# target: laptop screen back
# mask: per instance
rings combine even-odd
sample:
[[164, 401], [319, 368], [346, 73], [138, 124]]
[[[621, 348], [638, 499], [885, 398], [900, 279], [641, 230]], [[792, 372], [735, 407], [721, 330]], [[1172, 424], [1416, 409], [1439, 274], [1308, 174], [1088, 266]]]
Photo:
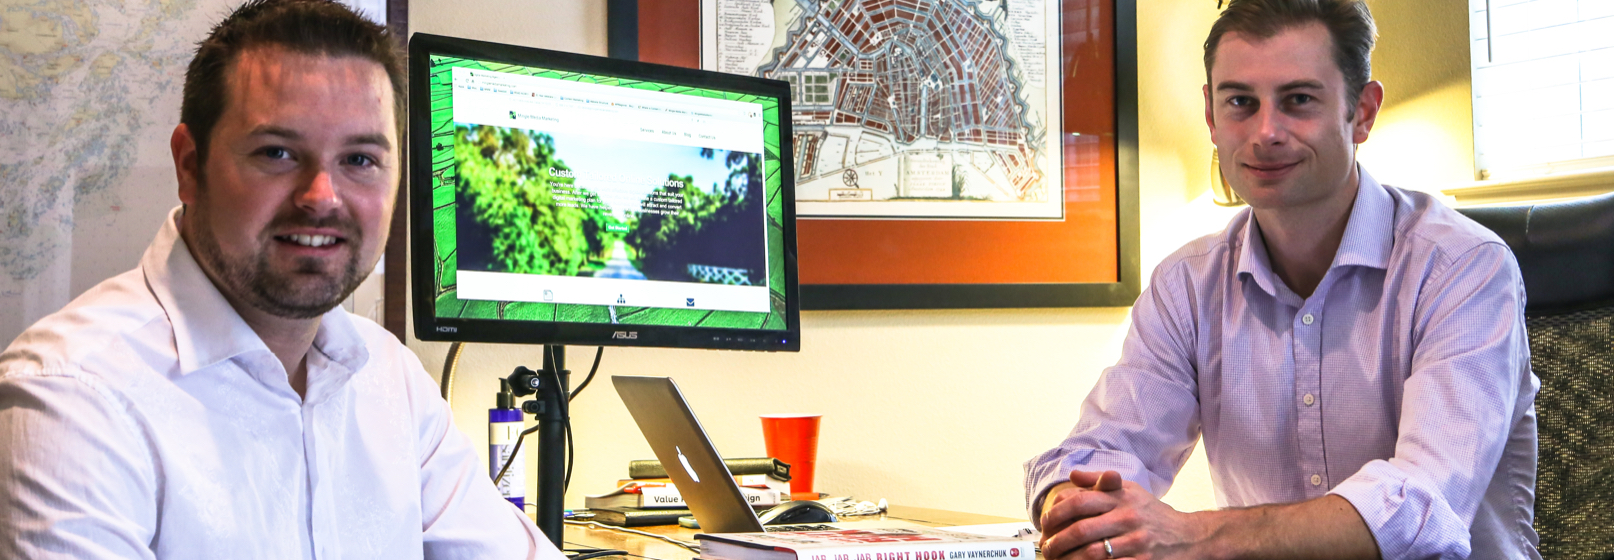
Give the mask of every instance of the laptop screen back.
[[749, 505], [673, 380], [664, 377], [613, 376], [612, 381], [633, 418], [705, 533], [762, 532], [763, 526]]

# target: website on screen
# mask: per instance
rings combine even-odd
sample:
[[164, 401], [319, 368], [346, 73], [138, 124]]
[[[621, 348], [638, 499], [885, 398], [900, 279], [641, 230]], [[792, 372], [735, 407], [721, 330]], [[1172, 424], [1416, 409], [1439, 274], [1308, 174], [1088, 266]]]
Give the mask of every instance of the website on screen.
[[762, 109], [756, 104], [599, 84], [455, 67], [451, 72], [454, 138], [458, 298], [472, 300], [517, 301], [765, 312], [770, 311], [764, 176]]

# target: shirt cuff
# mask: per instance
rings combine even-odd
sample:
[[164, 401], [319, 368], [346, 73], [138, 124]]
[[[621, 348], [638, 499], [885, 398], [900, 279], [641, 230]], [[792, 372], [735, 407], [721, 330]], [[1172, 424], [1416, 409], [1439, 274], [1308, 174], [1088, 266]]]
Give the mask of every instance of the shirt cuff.
[[1411, 474], [1392, 461], [1373, 460], [1329, 492], [1348, 500], [1363, 519], [1376, 540], [1384, 560], [1437, 558], [1459, 560], [1468, 558], [1471, 553], [1469, 523], [1463, 522], [1451, 508], [1441, 492], [1429, 482]]
[[1137, 458], [1125, 452], [1087, 448], [1073, 449], [1057, 448], [1042, 454], [1026, 463], [1027, 514], [1032, 524], [1040, 530], [1040, 515], [1043, 503], [1049, 489], [1068, 480], [1072, 470], [1100, 471], [1111, 470], [1118, 472], [1123, 479], [1131, 481], [1153, 491], [1155, 481]]

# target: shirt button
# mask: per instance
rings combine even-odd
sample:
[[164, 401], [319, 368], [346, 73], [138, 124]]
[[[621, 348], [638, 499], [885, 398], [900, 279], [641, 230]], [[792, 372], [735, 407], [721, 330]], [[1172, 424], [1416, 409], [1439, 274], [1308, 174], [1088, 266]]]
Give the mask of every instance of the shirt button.
[[1314, 320], [1314, 316], [1310, 313], [1303, 315], [1302, 320], [1303, 324], [1308, 325], [1313, 324]]
[[1303, 403], [1307, 406], [1313, 405], [1315, 401], [1315, 397], [1310, 393], [1308, 393], [1303, 396]]
[[1315, 474], [1310, 477], [1310, 481], [1313, 486], [1317, 486], [1321, 484], [1322, 480], [1320, 476]]

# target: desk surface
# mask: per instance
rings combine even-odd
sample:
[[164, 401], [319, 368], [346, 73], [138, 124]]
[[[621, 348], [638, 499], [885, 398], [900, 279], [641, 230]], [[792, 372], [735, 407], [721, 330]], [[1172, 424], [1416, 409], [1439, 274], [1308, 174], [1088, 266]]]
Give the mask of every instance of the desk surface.
[[[625, 550], [631, 555], [658, 560], [690, 560], [696, 557], [695, 553], [678, 545], [657, 539], [624, 532], [568, 523], [564, 529], [565, 535], [564, 540], [567, 548], [602, 548]], [[891, 506], [883, 519], [897, 519], [932, 526], [950, 526], [1018, 522], [1022, 519], [913, 507]], [[673, 525], [640, 527], [634, 529], [685, 541], [693, 541], [698, 531]], [[843, 517], [843, 521], [856, 521], [882, 519], [880, 516]]]

